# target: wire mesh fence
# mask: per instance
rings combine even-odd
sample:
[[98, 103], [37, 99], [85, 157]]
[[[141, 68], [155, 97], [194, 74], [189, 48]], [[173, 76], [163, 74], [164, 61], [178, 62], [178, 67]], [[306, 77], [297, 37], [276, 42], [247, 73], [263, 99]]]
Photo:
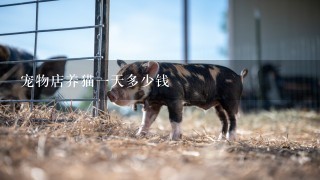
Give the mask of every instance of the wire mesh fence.
[[[47, 103], [51, 102], [76, 101], [89, 101], [93, 102], [93, 116], [97, 116], [99, 114], [99, 110], [106, 111], [105, 92], [107, 86], [106, 81], [108, 73], [108, 47], [109, 13], [110, 0], [95, 0], [95, 24], [93, 25], [46, 29], [39, 29], [39, 4], [52, 2], [60, 0], [37, 0], [31, 1], [17, 3], [5, 4], [0, 5], [0, 9], [10, 7], [21, 6], [35, 4], [35, 21], [34, 30], [29, 31], [11, 32], [1, 33], [0, 37], [5, 36], [14, 36], [24, 34], [34, 34], [33, 59], [15, 59], [11, 61], [0, 61], [0, 68], [10, 64], [17, 65], [21, 65], [29, 63], [32, 64], [32, 84], [30, 94], [30, 98], [26, 99], [0, 99], [0, 103], [5, 103], [30, 102], [30, 110], [32, 111], [34, 107], [34, 103], [38, 103], [43, 102]], [[93, 69], [94, 74], [92, 78], [93, 82], [93, 94], [92, 98], [83, 98], [71, 99], [59, 98], [39, 99], [35, 99], [35, 88], [37, 68], [37, 63], [46, 62], [56, 62], [59, 61], [93, 61], [94, 65]], [[48, 33], [60, 31], [64, 32], [67, 31], [74, 31], [81, 30], [84, 29], [95, 29], [94, 42], [94, 55], [90, 57], [57, 58], [49, 59], [37, 59], [38, 49], [38, 34], [43, 33]], [[13, 84], [26, 82], [23, 80], [9, 80], [3, 76], [0, 76], [0, 84]], [[59, 80], [62, 82], [67, 81], [81, 81], [85, 79], [83, 78], [68, 79], [64, 78]]]

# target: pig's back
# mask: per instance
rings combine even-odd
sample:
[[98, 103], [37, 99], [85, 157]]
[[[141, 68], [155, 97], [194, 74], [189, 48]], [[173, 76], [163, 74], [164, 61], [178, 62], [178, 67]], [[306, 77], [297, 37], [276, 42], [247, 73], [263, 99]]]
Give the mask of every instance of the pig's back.
[[[191, 64], [183, 65], [185, 64], [164, 63], [160, 63], [159, 74], [164, 74], [168, 77], [169, 83], [169, 87], [163, 87], [158, 90], [162, 98], [171, 100], [174, 99], [182, 100], [186, 102], [186, 104], [202, 106], [209, 104], [218, 99], [221, 99], [223, 95], [224, 87], [227, 91], [231, 91], [231, 89], [242, 89], [242, 85], [240, 76], [230, 69], [222, 66], [217, 65], [205, 64]], [[236, 94], [232, 96], [240, 96]]]

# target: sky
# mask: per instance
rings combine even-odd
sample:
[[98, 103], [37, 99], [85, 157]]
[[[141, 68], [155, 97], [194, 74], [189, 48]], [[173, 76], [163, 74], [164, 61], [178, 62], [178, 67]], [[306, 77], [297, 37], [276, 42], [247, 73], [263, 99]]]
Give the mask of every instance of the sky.
[[[183, 57], [182, 0], [110, 0], [110, 25], [109, 58], [111, 60], [121, 59], [128, 60], [175, 60], [182, 61]], [[227, 47], [227, 33], [222, 31], [221, 27], [223, 22], [223, 13], [227, 11], [227, 0], [190, 0], [190, 60], [225, 60], [228, 58], [220, 52], [221, 48]], [[61, 28], [70, 27], [94, 25], [95, 0], [61, 0], [52, 2], [40, 3], [39, 10], [39, 29]], [[42, 59], [58, 55], [65, 55], [71, 58], [80, 57], [90, 57], [94, 55], [94, 33], [93, 29], [84, 30], [44, 33], [39, 33], [38, 38], [38, 45], [37, 58]], [[28, 5], [0, 8], [0, 33], [15, 32], [34, 30], [35, 24], [35, 4]], [[0, 43], [5, 44], [23, 49], [33, 53], [34, 41], [34, 34], [26, 34], [28, 35], [4, 36], [0, 36]], [[68, 62], [66, 74], [76, 74], [80, 76], [87, 74], [92, 74], [92, 69], [93, 65], [91, 61]], [[72, 89], [62, 88], [62, 94], [67, 98], [79, 98], [79, 95], [84, 93], [84, 89]], [[9, 3], [24, 2], [29, 0], [1, 0], [0, 5]]]

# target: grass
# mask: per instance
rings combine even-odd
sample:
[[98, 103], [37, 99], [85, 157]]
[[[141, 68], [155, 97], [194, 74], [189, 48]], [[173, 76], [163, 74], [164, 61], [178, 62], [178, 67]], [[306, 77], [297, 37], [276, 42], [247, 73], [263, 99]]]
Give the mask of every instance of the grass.
[[318, 179], [320, 175], [320, 115], [315, 112], [289, 110], [278, 112], [277, 111], [243, 114], [238, 119], [238, 140], [234, 142], [224, 141], [216, 141], [221, 127], [219, 121], [213, 110], [205, 112], [192, 108], [186, 109], [184, 113], [183, 132], [183, 137], [181, 141], [167, 141], [170, 130], [166, 108], [163, 109], [146, 138], [134, 138], [140, 122], [140, 116], [122, 117], [115, 112], [111, 112], [94, 118], [90, 114], [83, 112], [73, 112], [63, 113], [47, 107], [39, 107], [31, 113], [28, 109], [22, 109], [14, 113], [9, 113], [4, 106], [0, 112], [0, 179], [136, 179], [140, 178], [157, 179], [293, 179]]

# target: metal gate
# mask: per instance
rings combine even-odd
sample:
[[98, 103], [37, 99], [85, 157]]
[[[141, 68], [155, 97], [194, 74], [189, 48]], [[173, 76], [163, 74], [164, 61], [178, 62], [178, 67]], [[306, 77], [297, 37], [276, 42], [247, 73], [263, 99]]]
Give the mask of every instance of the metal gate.
[[[83, 29], [95, 29], [94, 44], [94, 55], [91, 57], [78, 57], [63, 59], [67, 61], [94, 60], [93, 94], [93, 98], [73, 99], [42, 99], [40, 100], [34, 99], [35, 83], [35, 77], [32, 81], [33, 84], [31, 92], [31, 99], [13, 100], [0, 100], [0, 102], [30, 102], [30, 110], [32, 111], [34, 107], [34, 103], [39, 102], [80, 101], [89, 101], [93, 102], [93, 116], [97, 116], [101, 111], [106, 111], [106, 103], [105, 94], [107, 85], [108, 73], [108, 58], [109, 26], [110, 0], [95, 0], [95, 24], [86, 26], [74, 27], [68, 27], [56, 29], [38, 29], [39, 9], [39, 3], [45, 3], [55, 1], [60, 1], [58, 0], [36, 0], [32, 1], [18, 3], [6, 4], [0, 5], [0, 9], [3, 8], [15, 6], [21, 6], [29, 4], [34, 4], [36, 7], [35, 27], [33, 31], [12, 32], [4, 33], [0, 34], [0, 36], [11, 36], [23, 34], [34, 34], [34, 43], [33, 60], [26, 60], [8, 61], [0, 62], [0, 67], [2, 63], [3, 64], [32, 63], [33, 65], [32, 70], [34, 78], [36, 75], [36, 71], [37, 63], [41, 62], [58, 61], [62, 59], [36, 59], [37, 55], [38, 43], [38, 33], [47, 33], [59, 31], [71, 31]], [[4, 81], [0, 81], [0, 84], [5, 83], [18, 83], [25, 82], [22, 80], [6, 80]], [[70, 79], [64, 79], [61, 81], [70, 81]], [[84, 79], [78, 78], [77, 81], [83, 80]]]

